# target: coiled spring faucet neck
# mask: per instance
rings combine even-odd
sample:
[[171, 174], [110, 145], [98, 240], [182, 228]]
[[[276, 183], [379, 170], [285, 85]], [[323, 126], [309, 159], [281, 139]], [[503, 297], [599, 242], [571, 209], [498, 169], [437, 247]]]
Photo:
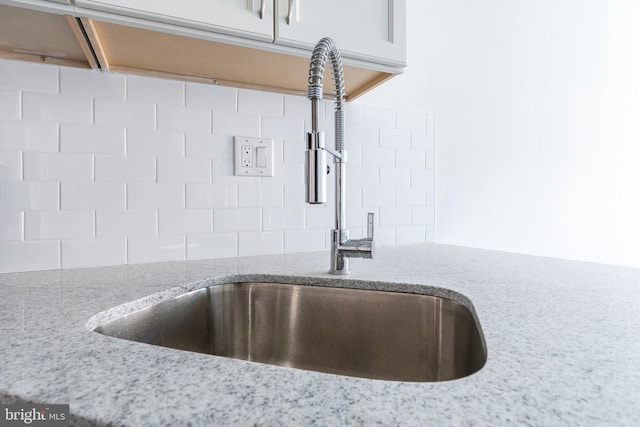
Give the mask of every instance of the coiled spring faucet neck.
[[[311, 101], [312, 111], [311, 131], [307, 135], [307, 146], [305, 162], [306, 192], [306, 202], [312, 204], [326, 204], [326, 179], [328, 172], [326, 153], [333, 155], [335, 179], [335, 227], [332, 231], [330, 274], [349, 274], [349, 258], [373, 258], [375, 246], [373, 239], [373, 213], [368, 214], [367, 225], [367, 238], [353, 240], [349, 239], [349, 232], [345, 226], [346, 210], [346, 166], [347, 154], [345, 146], [344, 115], [344, 76], [341, 55], [333, 40], [329, 38], [323, 38], [316, 44], [311, 57], [308, 80], [308, 97]], [[324, 133], [319, 130], [319, 112], [323, 95], [322, 81], [327, 59], [331, 62], [332, 74], [335, 85], [335, 151], [328, 150], [325, 146]]]
[[312, 103], [312, 132], [319, 132], [319, 114], [320, 102], [323, 97], [323, 88], [322, 81], [327, 59], [331, 62], [332, 74], [335, 86], [335, 150], [344, 150], [344, 80], [344, 76], [341, 55], [334, 41], [330, 38], [323, 38], [316, 45], [313, 51], [310, 62], [308, 82], [308, 98]]

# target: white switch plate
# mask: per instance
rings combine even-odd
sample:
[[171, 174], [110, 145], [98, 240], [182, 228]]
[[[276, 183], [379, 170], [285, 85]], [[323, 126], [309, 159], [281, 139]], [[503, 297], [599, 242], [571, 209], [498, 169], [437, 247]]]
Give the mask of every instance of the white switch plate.
[[274, 175], [273, 162], [273, 139], [236, 136], [234, 138], [234, 176], [266, 176], [270, 177]]

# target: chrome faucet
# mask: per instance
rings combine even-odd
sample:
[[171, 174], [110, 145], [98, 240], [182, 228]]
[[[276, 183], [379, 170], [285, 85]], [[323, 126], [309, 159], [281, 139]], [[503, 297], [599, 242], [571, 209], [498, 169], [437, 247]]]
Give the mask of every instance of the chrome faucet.
[[[367, 220], [367, 237], [362, 239], [349, 240], [349, 232], [345, 225], [346, 209], [346, 170], [347, 154], [344, 141], [344, 76], [341, 55], [333, 40], [329, 38], [323, 38], [316, 45], [311, 57], [308, 81], [308, 98], [311, 102], [311, 132], [307, 132], [307, 144], [305, 164], [306, 190], [306, 202], [312, 204], [326, 204], [326, 177], [329, 172], [326, 155], [328, 153], [333, 156], [335, 167], [335, 227], [332, 231], [330, 274], [349, 274], [349, 257], [373, 258], [375, 248], [374, 237], [374, 214], [369, 212]], [[323, 87], [322, 83], [324, 67], [328, 58], [331, 62], [332, 73], [335, 86], [335, 152], [325, 147], [324, 132], [318, 129], [319, 111], [323, 94]]]

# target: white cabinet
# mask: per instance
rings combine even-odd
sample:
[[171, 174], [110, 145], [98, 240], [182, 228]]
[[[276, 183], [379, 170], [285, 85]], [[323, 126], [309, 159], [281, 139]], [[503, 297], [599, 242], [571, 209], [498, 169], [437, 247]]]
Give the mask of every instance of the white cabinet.
[[283, 45], [311, 49], [320, 38], [328, 36], [334, 39], [343, 56], [390, 65], [404, 66], [406, 62], [406, 0], [276, 0], [277, 6], [275, 43]]
[[[192, 28], [258, 40], [272, 41], [274, 36], [273, 25], [273, 0], [191, 0], [182, 2], [166, 0], [75, 0], [76, 7], [112, 13], [119, 15], [178, 25], [182, 27]], [[77, 14], [82, 15], [82, 10], [76, 10]]]
[[[91, 15], [91, 10], [124, 17], [177, 25], [183, 28], [209, 31], [215, 33], [274, 43], [279, 46], [301, 48], [309, 52], [321, 37], [329, 36], [335, 40], [344, 57], [395, 67], [403, 67], [406, 63], [406, 0], [192, 0], [180, 2], [165, 0], [75, 0], [77, 15]], [[131, 22], [135, 27], [139, 22]]]
[[60, 13], [72, 13], [72, 0], [0, 0], [0, 5], [4, 5], [49, 12]]

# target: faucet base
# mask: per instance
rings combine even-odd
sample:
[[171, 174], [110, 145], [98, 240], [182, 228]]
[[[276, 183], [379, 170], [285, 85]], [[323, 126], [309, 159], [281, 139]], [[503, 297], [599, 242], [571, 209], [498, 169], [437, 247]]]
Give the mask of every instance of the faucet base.
[[331, 263], [329, 273], [336, 275], [347, 275], [350, 273], [349, 268], [349, 262], [348, 258], [344, 257], [340, 250], [340, 243], [348, 239], [348, 230], [332, 230], [331, 255]]

